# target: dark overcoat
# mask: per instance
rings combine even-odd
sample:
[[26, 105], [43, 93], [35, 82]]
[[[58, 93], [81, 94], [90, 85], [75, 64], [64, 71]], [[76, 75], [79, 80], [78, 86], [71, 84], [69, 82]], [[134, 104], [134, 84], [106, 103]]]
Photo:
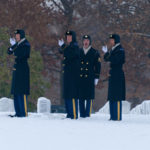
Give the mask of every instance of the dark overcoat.
[[66, 99], [78, 99], [79, 95], [79, 48], [77, 42], [72, 42], [68, 45], [63, 44], [60, 50], [64, 57], [62, 64], [63, 68], [62, 72], [63, 74], [63, 98]]
[[101, 61], [99, 52], [91, 47], [87, 54], [84, 54], [84, 50], [82, 49], [80, 49], [80, 72], [79, 89], [79, 99], [87, 100], [96, 98], [95, 97], [95, 86], [94, 81], [95, 79], [99, 79], [100, 75], [101, 67]]
[[30, 93], [30, 73], [29, 68], [28, 61], [27, 61], [30, 56], [30, 46], [29, 42], [25, 39], [20, 43], [17, 43], [10, 48], [8, 48], [8, 53], [9, 55], [14, 54], [15, 58], [15, 63], [13, 68], [12, 85], [11, 90], [11, 94], [15, 95], [22, 94], [29, 95]]
[[109, 79], [108, 94], [108, 100], [112, 101], [116, 101], [125, 100], [126, 91], [125, 84], [125, 77], [123, 69], [123, 65], [125, 62], [125, 51], [121, 45], [119, 45], [121, 44], [117, 45], [114, 49], [109, 52], [108, 52], [104, 55], [104, 59], [105, 61], [109, 61], [110, 63]]

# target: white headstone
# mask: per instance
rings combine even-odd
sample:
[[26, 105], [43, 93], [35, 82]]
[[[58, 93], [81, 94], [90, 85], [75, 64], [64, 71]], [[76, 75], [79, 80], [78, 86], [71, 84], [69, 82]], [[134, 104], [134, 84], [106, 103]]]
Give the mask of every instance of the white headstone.
[[122, 113], [125, 114], [129, 114], [131, 110], [131, 103], [127, 101], [122, 101]]
[[14, 112], [14, 101], [11, 99], [4, 97], [5, 98], [1, 98], [0, 101], [0, 112]]
[[109, 102], [107, 102], [99, 111], [99, 113], [105, 114], [109, 114]]
[[133, 114], [150, 114], [150, 100], [145, 100], [147, 101], [144, 101], [140, 104], [136, 106], [136, 107], [132, 109], [130, 113]]
[[38, 100], [37, 107], [37, 113], [50, 113], [51, 111], [51, 101], [48, 99], [44, 97], [40, 97]]
[[[122, 101], [122, 113], [125, 114], [129, 114], [130, 112], [131, 106], [130, 102], [124, 101]], [[109, 114], [109, 102], [107, 102], [99, 111], [99, 113], [105, 114]]]

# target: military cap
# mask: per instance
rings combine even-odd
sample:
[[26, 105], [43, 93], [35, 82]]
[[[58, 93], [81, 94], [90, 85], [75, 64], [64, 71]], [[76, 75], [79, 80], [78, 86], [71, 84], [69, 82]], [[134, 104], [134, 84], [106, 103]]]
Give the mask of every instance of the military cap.
[[18, 29], [14, 31], [14, 34], [20, 34], [20, 38], [22, 39], [25, 38], [25, 34], [24, 30], [20, 29]]
[[110, 34], [109, 37], [110, 39], [114, 39], [115, 43], [115, 44], [120, 43], [120, 36], [117, 34]]

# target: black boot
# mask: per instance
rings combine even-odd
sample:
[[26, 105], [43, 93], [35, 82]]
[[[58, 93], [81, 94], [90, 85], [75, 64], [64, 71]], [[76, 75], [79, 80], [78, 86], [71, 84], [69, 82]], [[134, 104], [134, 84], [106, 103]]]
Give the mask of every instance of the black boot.
[[15, 115], [7, 115], [12, 118], [17, 117], [16, 113]]

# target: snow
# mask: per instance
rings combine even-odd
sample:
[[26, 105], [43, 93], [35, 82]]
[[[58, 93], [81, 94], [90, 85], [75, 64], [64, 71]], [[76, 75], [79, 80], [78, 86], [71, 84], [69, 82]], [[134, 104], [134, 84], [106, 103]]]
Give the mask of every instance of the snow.
[[[26, 118], [11, 118], [7, 115], [15, 113], [13, 112], [5, 112], [8, 111], [13, 111], [7, 106], [13, 106], [13, 100], [6, 98], [0, 99], [0, 111], [4, 111], [0, 113], [0, 149], [5, 150], [50, 150], [48, 149], [57, 150], [100, 150], [98, 149], [105, 150], [142, 150], [140, 149], [149, 150], [150, 128], [150, 101], [145, 101], [130, 111], [131, 104], [128, 102], [123, 102], [123, 121], [108, 121], [109, 117], [109, 106], [107, 102], [103, 108], [89, 118], [80, 118], [76, 120], [65, 119], [65, 114], [49, 113], [50, 107], [50, 100], [42, 97], [38, 99], [38, 110], [41, 106], [39, 102], [44, 101], [44, 110], [48, 113], [29, 113], [29, 116]], [[43, 103], [42, 105], [42, 111], [43, 109]]]
[[[55, 5], [55, 3], [60, 6], [59, 6], [63, 10], [64, 8], [60, 0], [54, 0], [54, 2], [49, 0], [45, 0], [45, 2], [47, 6], [53, 8], [55, 11], [60, 11], [60, 9], [58, 8], [58, 6]], [[55, 3], [54, 2], [55, 2]]]
[[1, 150], [50, 150], [48, 149], [55, 150], [101, 150], [135, 150], [133, 149], [140, 150], [142, 149], [147, 150], [149, 149], [150, 129], [150, 115], [139, 115], [129, 114], [123, 115], [123, 121], [108, 121], [110, 115], [95, 113], [97, 114], [92, 114], [91, 118], [81, 119], [80, 117], [78, 120], [62, 119], [66, 116], [63, 114], [49, 114], [45, 115], [34, 113], [30, 113], [28, 118], [10, 118], [6, 115], [10, 114], [5, 112], [6, 113], [0, 113], [0, 146]]
[[[130, 112], [131, 106], [130, 102], [124, 101], [122, 101], [122, 113], [125, 114], [129, 114]], [[99, 111], [99, 113], [105, 114], [109, 114], [109, 102], [107, 102]]]
[[136, 106], [136, 107], [132, 109], [130, 113], [133, 114], [150, 114], [150, 100], [146, 100], [144, 101], [140, 104]]

